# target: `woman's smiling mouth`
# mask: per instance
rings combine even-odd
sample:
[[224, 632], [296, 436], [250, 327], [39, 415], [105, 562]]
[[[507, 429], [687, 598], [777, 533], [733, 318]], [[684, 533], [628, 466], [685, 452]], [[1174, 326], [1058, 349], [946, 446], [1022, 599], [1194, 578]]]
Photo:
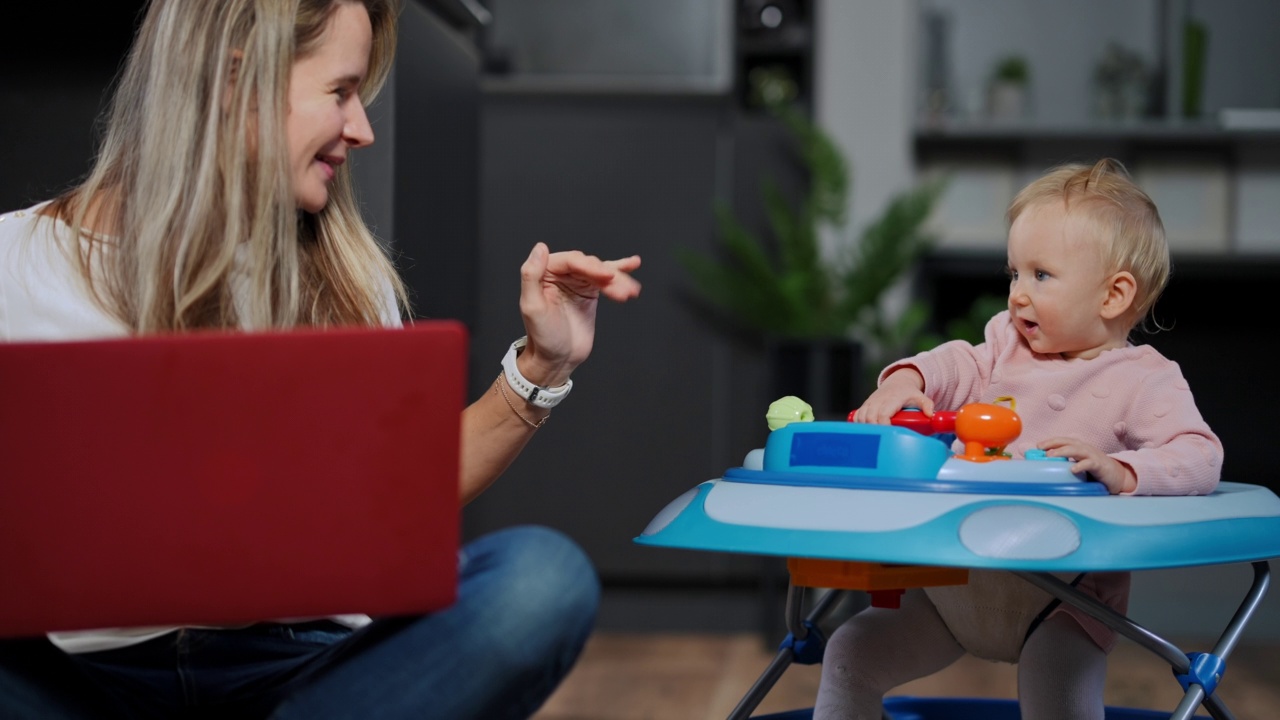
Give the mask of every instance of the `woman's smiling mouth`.
[[336, 168], [345, 162], [345, 158], [328, 155], [318, 155], [315, 160], [321, 165], [326, 177], [326, 182], [331, 181], [336, 174]]

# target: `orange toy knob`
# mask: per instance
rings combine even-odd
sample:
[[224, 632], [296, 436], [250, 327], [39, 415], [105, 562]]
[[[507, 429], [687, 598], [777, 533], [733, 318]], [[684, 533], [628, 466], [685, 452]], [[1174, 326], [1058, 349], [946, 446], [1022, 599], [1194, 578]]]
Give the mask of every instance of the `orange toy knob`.
[[956, 413], [955, 430], [958, 438], [964, 445], [964, 453], [958, 456], [963, 459], [978, 462], [983, 462], [1007, 458], [1003, 454], [1004, 447], [1020, 435], [1022, 428], [1021, 420], [1014, 410], [1013, 398], [999, 398], [994, 402], [1009, 401], [1010, 407], [984, 403], [972, 403], [964, 406]]

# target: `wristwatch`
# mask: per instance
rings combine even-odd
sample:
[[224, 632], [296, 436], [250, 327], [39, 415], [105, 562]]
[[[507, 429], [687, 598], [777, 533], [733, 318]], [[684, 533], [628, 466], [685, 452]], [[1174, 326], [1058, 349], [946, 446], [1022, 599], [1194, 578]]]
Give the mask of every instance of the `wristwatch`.
[[527, 344], [527, 335], [512, 343], [502, 361], [506, 381], [519, 396], [534, 406], [548, 409], [557, 406], [569, 393], [573, 384], [571, 378], [562, 385], [554, 388], [542, 387], [531, 382], [522, 375], [516, 363], [517, 357]]

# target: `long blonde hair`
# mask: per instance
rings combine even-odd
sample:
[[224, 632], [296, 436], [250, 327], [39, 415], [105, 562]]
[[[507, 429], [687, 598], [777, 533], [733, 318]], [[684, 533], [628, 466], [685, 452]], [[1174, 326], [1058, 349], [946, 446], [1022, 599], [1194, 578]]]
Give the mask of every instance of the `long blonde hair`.
[[[326, 207], [314, 215], [297, 209], [292, 190], [285, 133], [288, 84], [294, 61], [313, 51], [339, 2], [364, 4], [372, 22], [373, 40], [368, 76], [359, 92], [366, 106], [376, 96], [391, 68], [400, 0], [152, 0], [117, 81], [107, 117], [106, 133], [92, 171], [82, 184], [54, 201], [50, 211], [74, 229], [70, 245], [97, 301], [139, 333], [242, 327], [255, 329], [340, 325], [375, 325], [386, 321], [390, 299], [405, 307], [405, 290], [385, 252], [360, 218], [347, 164], [337, 168]], [[95, 227], [111, 229], [106, 236], [81, 230], [92, 207]]]
[[1143, 321], [1165, 288], [1171, 273], [1171, 258], [1162, 222], [1154, 201], [1132, 179], [1125, 167], [1117, 160], [1104, 158], [1091, 165], [1075, 163], [1060, 165], [1029, 184], [1011, 202], [1006, 215], [1009, 225], [1030, 206], [1047, 201], [1061, 202], [1066, 209], [1076, 203], [1095, 226], [1102, 241], [1103, 261], [1109, 272], [1124, 270], [1133, 274], [1136, 281], [1136, 292], [1129, 316], [1131, 327]]

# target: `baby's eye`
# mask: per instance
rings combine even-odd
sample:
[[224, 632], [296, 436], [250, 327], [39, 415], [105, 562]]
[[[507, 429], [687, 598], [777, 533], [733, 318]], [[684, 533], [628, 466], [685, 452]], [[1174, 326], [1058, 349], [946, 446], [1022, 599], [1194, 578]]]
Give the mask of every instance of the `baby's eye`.
[[1018, 280], [1018, 275], [1017, 271], [1011, 268], [1005, 267], [1005, 273], [1008, 278], [1011, 282]]
[[1039, 281], [1045, 280], [1049, 277], [1048, 273], [1042, 270], [1035, 270], [1035, 279]]

